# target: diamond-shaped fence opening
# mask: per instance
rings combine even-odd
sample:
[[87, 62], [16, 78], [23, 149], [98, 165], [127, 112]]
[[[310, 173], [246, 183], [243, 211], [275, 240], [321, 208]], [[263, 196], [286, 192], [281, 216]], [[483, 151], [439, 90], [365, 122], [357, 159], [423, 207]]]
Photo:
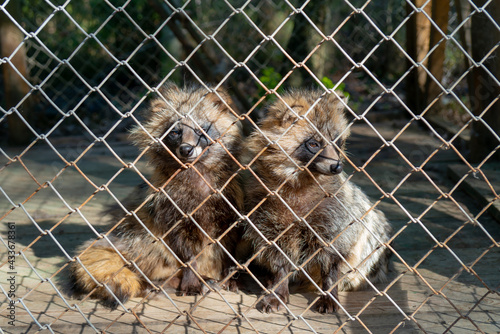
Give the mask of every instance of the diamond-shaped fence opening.
[[500, 332], [500, 289], [499, 122], [500, 76], [498, 58], [500, 39], [500, 5], [495, 1], [464, 0], [318, 1], [91, 1], [57, 1], [7, 2], [0, 6], [1, 93], [0, 136], [0, 316], [1, 333], [49, 332], [158, 333], [174, 332], [237, 333], [328, 332], [377, 333], [412, 332], [435, 333]]

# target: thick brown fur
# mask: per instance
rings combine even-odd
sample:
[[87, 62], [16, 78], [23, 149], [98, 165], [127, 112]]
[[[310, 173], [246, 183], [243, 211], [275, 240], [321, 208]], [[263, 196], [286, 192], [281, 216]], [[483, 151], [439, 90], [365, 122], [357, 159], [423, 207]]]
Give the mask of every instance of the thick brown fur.
[[[246, 144], [247, 157], [256, 176], [248, 180], [247, 191], [246, 211], [251, 212], [243, 239], [244, 244], [250, 244], [257, 264], [266, 268], [270, 275], [267, 285], [286, 303], [289, 295], [287, 275], [293, 271], [292, 278], [303, 280], [306, 276], [297, 274], [292, 265], [274, 245], [270, 245], [262, 238], [257, 230], [269, 241], [274, 241], [296, 266], [303, 265], [305, 270], [319, 285], [324, 291], [330, 291], [336, 299], [338, 290], [356, 290], [366, 285], [365, 277], [373, 281], [384, 278], [387, 272], [388, 252], [386, 245], [390, 238], [391, 228], [383, 213], [375, 208], [361, 189], [348, 180], [342, 169], [345, 141], [349, 135], [348, 122], [344, 114], [345, 99], [340, 95], [341, 100], [333, 93], [328, 94], [318, 90], [296, 90], [288, 93], [268, 107], [267, 115], [260, 125], [260, 131], [255, 131]], [[271, 312], [279, 309], [282, 303], [271, 293], [263, 298], [256, 306], [262, 312]], [[332, 313], [338, 309], [338, 305], [330, 296], [320, 296], [315, 308], [322, 313]], [[325, 246], [324, 241], [334, 247]]]
[[[153, 100], [145, 115], [146, 121], [132, 130], [131, 137], [134, 143], [141, 151], [145, 150], [154, 171], [150, 182], [156, 189], [148, 187], [133, 194], [129, 210], [135, 210], [143, 201], [147, 202], [137, 213], [140, 223], [133, 215], [126, 218], [108, 237], [115, 247], [127, 261], [134, 261], [146, 277], [153, 282], [180, 282], [177, 288], [181, 295], [200, 294], [207, 290], [194, 271], [186, 267], [180, 270], [181, 263], [188, 264], [205, 280], [220, 280], [225, 278], [233, 265], [222, 248], [211, 242], [204, 232], [213, 239], [219, 238], [238, 218], [235, 210], [241, 210], [243, 203], [243, 193], [237, 175], [237, 165], [233, 159], [239, 156], [241, 141], [241, 132], [238, 120], [228, 106], [230, 99], [225, 91], [209, 92], [204, 88], [196, 86], [179, 87], [169, 83], [161, 89], [158, 97]], [[98, 282], [107, 285], [122, 302], [132, 297], [143, 295], [146, 289], [151, 288], [142, 274], [131, 265], [126, 266], [121, 257], [104, 238], [78, 256], [82, 263]], [[77, 261], [70, 266], [70, 277], [73, 293], [78, 296], [89, 294], [110, 306], [116, 306], [116, 301], [104, 286], [98, 286]], [[226, 251], [233, 253], [239, 232], [233, 227], [220, 241]], [[82, 251], [90, 246], [90, 242], [82, 246]], [[228, 287], [236, 288], [231, 282]], [[150, 233], [142, 225], [146, 226]]]

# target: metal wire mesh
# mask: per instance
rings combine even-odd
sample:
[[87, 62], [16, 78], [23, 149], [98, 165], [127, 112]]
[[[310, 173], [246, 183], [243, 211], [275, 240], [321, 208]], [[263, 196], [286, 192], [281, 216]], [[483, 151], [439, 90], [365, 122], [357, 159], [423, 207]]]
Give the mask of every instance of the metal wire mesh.
[[[2, 299], [0, 332], [130, 332], [350, 332], [500, 332], [498, 320], [500, 227], [488, 213], [498, 216], [497, 169], [493, 157], [500, 147], [500, 137], [485, 116], [498, 100], [500, 83], [490, 65], [492, 55], [498, 52], [499, 40], [479, 59], [471, 51], [471, 21], [480, 14], [500, 34], [493, 2], [453, 1], [446, 32], [429, 13], [434, 1], [271, 1], [88, 1], [77, 3], [69, 1], [38, 1], [20, 5], [7, 1], [1, 6], [3, 26], [12, 26], [22, 37], [7, 54], [3, 51], [0, 67], [8, 70], [26, 90], [9, 106], [8, 76], [4, 74], [0, 127], [4, 141], [0, 147], [0, 210], [2, 253], [0, 258]], [[347, 262], [332, 240], [327, 240], [307, 219], [323, 202], [333, 198], [354, 223], [362, 224], [392, 256], [388, 281], [368, 283], [364, 290], [334, 294], [335, 287], [324, 289], [307, 269], [322, 249], [329, 249]], [[189, 213], [167, 191], [173, 180], [155, 181], [150, 155], [158, 145], [176, 159], [163, 140], [183, 119], [193, 121], [193, 128], [209, 138], [210, 145], [220, 145], [234, 165], [234, 173], [219, 187], [213, 187], [196, 163], [180, 162], [174, 176], [189, 168], [202, 179], [201, 187], [209, 187], [206, 197]], [[272, 140], [260, 122], [267, 104], [284, 103], [289, 112], [309, 126], [319, 138], [331, 141], [345, 161], [346, 177], [338, 192], [355, 182], [372, 199], [369, 208], [358, 217], [352, 211], [352, 204], [324, 189], [307, 166], [297, 165], [284, 140], [299, 125], [292, 123]], [[280, 191], [293, 178], [292, 174], [274, 190], [254, 169], [256, 162], [272, 145], [293, 164], [294, 171], [309, 174], [325, 197], [304, 214], [299, 214]], [[151, 230], [141, 213], [157, 193], [209, 241], [192, 260], [184, 261], [167, 243], [171, 230], [161, 235]], [[231, 182], [240, 177], [253, 178], [285, 207], [293, 222], [273, 240], [253, 220], [265, 200], [246, 210], [236, 206], [226, 194]], [[101, 243], [108, 245], [124, 264], [115, 274], [131, 269], [148, 285], [147, 293], [124, 303], [108, 281], [99, 281], [82, 261], [82, 255]], [[145, 243], [158, 243], [180, 263], [175, 273], [160, 281], [148, 276], [139, 259], [149, 254], [127, 257], [113, 234], [132, 219], [143, 232]], [[350, 101], [345, 105], [348, 126], [332, 139], [307, 117], [326, 96], [350, 94]], [[228, 292], [199, 273], [195, 263], [213, 245], [219, 246], [233, 267], [222, 279], [223, 284], [240, 279], [240, 293]], [[193, 115], [213, 94], [235, 119], [219, 137], [212, 137]], [[297, 223], [313, 234], [321, 248], [299, 264], [280, 247], [280, 240]], [[214, 238], [193, 216], [215, 197], [220, 197], [234, 217], [225, 232]], [[287, 260], [292, 270], [273, 285], [266, 285], [252, 264], [266, 246], [273, 248]], [[425, 18], [438, 37], [421, 59], [415, 60], [406, 47], [408, 25], [418, 15]], [[205, 92], [185, 114], [173, 107], [161, 91], [166, 81], [197, 83]], [[256, 231], [266, 245], [241, 262], [222, 240], [243, 225]], [[247, 159], [232, 153], [224, 141], [236, 127], [243, 127], [244, 143], [250, 132], [265, 137], [267, 143]], [[157, 98], [180, 117], [157, 137], [140, 114]], [[488, 105], [479, 111], [470, 99], [467, 82], [475, 69], [484, 70], [494, 93]], [[476, 122], [496, 141], [489, 153], [478, 162], [471, 163], [465, 145]], [[439, 91], [417, 109], [406, 101], [411, 92], [405, 84], [417, 72], [423, 74]], [[71, 298], [63, 288], [71, 265], [82, 267], [96, 287], [79, 299]], [[285, 88], [315, 86], [322, 94], [303, 115], [287, 103]], [[178, 273], [191, 268], [207, 292], [197, 296], [178, 296], [170, 285]], [[378, 209], [385, 212], [394, 230], [389, 240], [382, 240], [366, 223], [366, 217]], [[300, 272], [309, 288], [292, 285], [289, 303], [278, 293], [280, 284]], [[429, 62], [438, 47], [446, 47], [443, 78], [436, 78]], [[135, 150], [125, 134], [132, 126], [144, 132], [150, 144]], [[269, 294], [279, 299], [280, 311], [266, 315], [254, 309]], [[333, 316], [314, 313], [314, 305], [324, 297], [332, 299], [339, 309]], [[116, 309], [108, 310], [91, 297], [97, 288], [104, 288], [116, 302]], [[7, 145], [7, 132], [24, 131], [29, 139], [25, 144]], [[486, 202], [472, 202], [461, 189], [475, 188], [477, 198], [486, 198]], [[120, 214], [110, 221], [101, 212], [113, 205]], [[346, 154], [336, 140], [350, 132]], [[438, 117], [455, 123], [451, 131], [444, 131]], [[133, 187], [144, 182], [150, 193], [143, 195]], [[128, 202], [130, 192], [137, 200], [131, 208]], [[16, 60], [25, 54], [25, 70]], [[11, 120], [16, 119], [21, 127], [13, 128]], [[181, 227], [181, 218], [171, 228]]]

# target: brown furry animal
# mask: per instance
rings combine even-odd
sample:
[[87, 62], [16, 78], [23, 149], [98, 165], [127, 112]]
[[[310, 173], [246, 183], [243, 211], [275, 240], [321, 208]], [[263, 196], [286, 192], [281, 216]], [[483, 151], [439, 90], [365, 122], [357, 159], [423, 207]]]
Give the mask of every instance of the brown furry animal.
[[[269, 244], [262, 238], [260, 232], [269, 241], [274, 242], [295, 265], [304, 267], [305, 271], [319, 283], [324, 292], [329, 290], [336, 299], [338, 288], [345, 290], [358, 289], [366, 283], [365, 277], [371, 280], [383, 279], [387, 273], [388, 253], [385, 245], [390, 238], [391, 228], [383, 213], [376, 209], [371, 209], [372, 205], [366, 195], [355, 185], [349, 181], [342, 169], [342, 152], [349, 133], [347, 127], [348, 123], [344, 114], [344, 104], [334, 95], [315, 90], [297, 90], [283, 95], [284, 104], [280, 99], [268, 107], [267, 115], [260, 125], [260, 131], [255, 131], [248, 141], [246, 147], [252, 169], [261, 182], [256, 177], [248, 181], [247, 192], [247, 212], [251, 212], [243, 239], [244, 243], [250, 244], [256, 257], [255, 262], [269, 271], [270, 277], [266, 288], [273, 289], [282, 302], [288, 302], [289, 294], [287, 275], [294, 270], [293, 278], [302, 277], [275, 245]], [[271, 312], [279, 309], [281, 302], [271, 292], [256, 305], [262, 312]], [[316, 304], [317, 310], [322, 313], [332, 313], [338, 309], [338, 305], [329, 295], [322, 295]], [[356, 270], [350, 270], [349, 265]]]
[[[243, 193], [236, 173], [238, 168], [232, 157], [238, 157], [241, 144], [241, 132], [238, 119], [225, 105], [231, 100], [225, 91], [217, 91], [226, 104], [214, 93], [210, 93], [203, 87], [189, 86], [181, 89], [173, 84], [167, 84], [160, 90], [161, 96], [153, 100], [147, 112], [144, 126], [136, 126], [130, 134], [134, 142], [141, 150], [147, 149], [147, 154], [154, 171], [151, 182], [159, 191], [149, 188], [134, 194], [135, 200], [130, 209], [134, 210], [149, 196], [148, 202], [137, 213], [138, 220], [133, 216], [128, 217], [112, 232], [109, 239], [127, 261], [135, 261], [142, 274], [131, 265], [126, 265], [120, 256], [105, 239], [101, 239], [79, 256], [82, 263], [98, 282], [106, 285], [122, 302], [131, 297], [142, 295], [149, 285], [143, 275], [153, 282], [161, 282], [170, 278], [170, 282], [181, 281], [177, 289], [181, 295], [203, 294], [205, 286], [193, 270], [188, 267], [181, 268], [181, 263], [189, 264], [202, 278], [220, 280], [228, 275], [231, 263], [225, 251], [210, 239], [220, 238], [220, 242], [227, 252], [233, 252], [239, 234], [234, 227], [222, 237], [228, 228], [238, 220], [236, 210], [241, 210], [243, 203]], [[81, 296], [93, 292], [92, 296], [112, 307], [116, 306], [116, 301], [104, 286], [98, 286], [77, 261], [70, 265], [70, 277], [74, 294]], [[88, 247], [88, 242], [81, 250]], [[230, 288], [236, 287], [230, 283]]]

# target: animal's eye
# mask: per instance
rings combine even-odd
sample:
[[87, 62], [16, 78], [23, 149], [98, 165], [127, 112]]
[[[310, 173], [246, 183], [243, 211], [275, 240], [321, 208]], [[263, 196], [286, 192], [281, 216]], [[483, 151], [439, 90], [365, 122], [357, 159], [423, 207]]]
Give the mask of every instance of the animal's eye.
[[181, 131], [178, 129], [174, 129], [170, 131], [168, 135], [171, 138], [177, 138], [181, 135]]
[[203, 131], [199, 130], [201, 129], [197, 128], [194, 130], [196, 134], [196, 135], [200, 136], [204, 136], [206, 135], [202, 132], [204, 131], [204, 132], [208, 134], [208, 132], [210, 128], [210, 126], [204, 126], [202, 127]]
[[315, 153], [316, 152], [321, 148], [321, 144], [316, 140], [315, 139], [311, 139], [306, 142], [306, 146], [310, 151]]

